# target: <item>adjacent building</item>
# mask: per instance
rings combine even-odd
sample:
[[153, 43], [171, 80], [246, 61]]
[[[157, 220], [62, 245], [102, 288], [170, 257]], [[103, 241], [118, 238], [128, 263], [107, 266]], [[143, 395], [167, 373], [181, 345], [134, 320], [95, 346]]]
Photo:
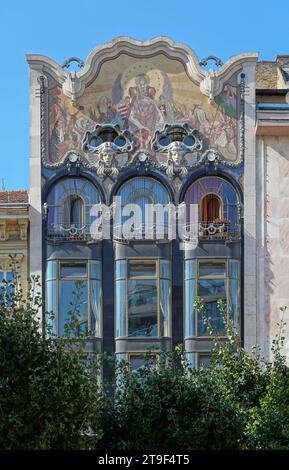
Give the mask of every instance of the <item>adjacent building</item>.
[[26, 294], [29, 267], [29, 252], [28, 248], [29, 230], [29, 215], [28, 192], [24, 190], [16, 191], [0, 191], [0, 292], [7, 287], [11, 290], [12, 284], [17, 284], [19, 289], [22, 288], [24, 298]]

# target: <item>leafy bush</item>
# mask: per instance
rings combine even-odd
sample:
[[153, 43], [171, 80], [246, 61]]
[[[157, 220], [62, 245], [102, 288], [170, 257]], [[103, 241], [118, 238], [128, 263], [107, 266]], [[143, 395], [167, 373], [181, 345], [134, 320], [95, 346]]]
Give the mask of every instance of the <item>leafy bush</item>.
[[[53, 337], [43, 338], [38, 314], [41, 303], [38, 281], [33, 277], [27, 299], [23, 300], [21, 290], [17, 290], [15, 295], [7, 288], [0, 300], [0, 449], [115, 449], [122, 450], [139, 449], [289, 449], [289, 369], [280, 351], [284, 340], [283, 333], [284, 321], [279, 324], [279, 332], [273, 344], [273, 363], [263, 360], [257, 348], [250, 354], [245, 352], [232, 322], [225, 317], [225, 306], [220, 302], [219, 307], [224, 314], [227, 334], [227, 342], [220, 339], [211, 324], [210, 319], [206, 319], [208, 329], [214, 341], [210, 369], [193, 370], [180, 346], [174, 352], [159, 354], [158, 365], [153, 364], [148, 354], [146, 366], [132, 373], [125, 362], [118, 363], [115, 358], [103, 356], [101, 364], [97, 357], [85, 360], [85, 344], [86, 336], [78, 331], [79, 302], [81, 286], [76, 286], [75, 297], [71, 304], [71, 324], [65, 330], [66, 336], [60, 340]], [[114, 369], [114, 374], [108, 383], [99, 380], [100, 367], [108, 362]], [[203, 302], [198, 298], [196, 309], [203, 309]]]
[[[103, 434], [100, 425], [104, 401], [102, 391], [97, 385], [95, 374], [80, 360], [82, 353], [82, 344], [72, 347], [65, 341], [56, 341], [52, 339], [43, 339], [38, 314], [41, 303], [37, 279], [33, 278], [28, 298], [23, 302], [21, 290], [9, 299], [3, 295], [0, 304], [0, 449], [48, 449], [59, 448], [66, 449], [94, 447]], [[94, 431], [92, 437], [90, 432], [92, 428]]]

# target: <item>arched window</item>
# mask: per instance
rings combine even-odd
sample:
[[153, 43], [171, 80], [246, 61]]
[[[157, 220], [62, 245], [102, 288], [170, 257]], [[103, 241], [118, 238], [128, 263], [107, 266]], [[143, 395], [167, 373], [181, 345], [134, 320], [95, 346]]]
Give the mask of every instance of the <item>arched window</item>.
[[222, 217], [222, 206], [220, 198], [216, 195], [211, 193], [204, 196], [201, 202], [201, 220], [203, 223], [212, 222]]
[[49, 192], [47, 198], [48, 211], [47, 224], [47, 234], [49, 238], [60, 239], [79, 239], [88, 238], [90, 231], [90, 227], [96, 217], [91, 210], [94, 205], [100, 203], [100, 196], [98, 191], [91, 182], [83, 178], [64, 178], [56, 183]]
[[75, 196], [71, 198], [70, 218], [70, 223], [73, 224], [79, 225], [83, 224], [83, 203], [82, 199], [78, 196]]
[[238, 238], [240, 235], [239, 212], [239, 201], [237, 193], [231, 183], [221, 177], [213, 176], [203, 177], [193, 182], [186, 192], [184, 201], [187, 208], [187, 225], [194, 224], [197, 222], [190, 219], [191, 215], [191, 205], [198, 205], [199, 238], [209, 239], [232, 238]]
[[[170, 201], [169, 195], [165, 187], [158, 181], [150, 177], [135, 177], [123, 184], [118, 191], [117, 194], [120, 198], [122, 212], [119, 218], [118, 222], [122, 235], [129, 238], [131, 232], [133, 238], [145, 238], [146, 234], [150, 238], [155, 238], [157, 233], [167, 233], [168, 225], [168, 205]], [[157, 204], [159, 209], [157, 211], [152, 207]]]

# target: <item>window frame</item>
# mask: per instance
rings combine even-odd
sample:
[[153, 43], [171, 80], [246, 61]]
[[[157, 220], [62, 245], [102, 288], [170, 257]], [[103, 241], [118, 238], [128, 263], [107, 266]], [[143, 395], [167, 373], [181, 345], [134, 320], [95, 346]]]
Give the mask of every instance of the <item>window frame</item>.
[[138, 351], [131, 350], [126, 353], [126, 360], [128, 363], [129, 371], [131, 372], [135, 372], [139, 369], [132, 370], [131, 367], [131, 356], [136, 357], [138, 357], [146, 359], [146, 357], [150, 356], [151, 357], [155, 357], [156, 361], [156, 366], [155, 370], [157, 371], [160, 370], [160, 350], [158, 349], [154, 351], [148, 350], [136, 350]]
[[[226, 315], [227, 319], [230, 319], [230, 310], [231, 306], [230, 297], [230, 280], [238, 280], [239, 296], [239, 308], [241, 308], [241, 290], [240, 292], [241, 284], [241, 268], [240, 259], [235, 258], [223, 257], [213, 257], [203, 258], [189, 258], [184, 260], [184, 274], [183, 285], [185, 289], [185, 281], [194, 281], [194, 298], [198, 297], [198, 284], [200, 280], [225, 280], [226, 296]], [[199, 277], [200, 265], [203, 262], [214, 263], [223, 262], [225, 265], [225, 276], [221, 275], [209, 276], [205, 276]], [[186, 261], [192, 261], [193, 259], [196, 263], [195, 278], [185, 279], [185, 267]], [[209, 339], [212, 337], [208, 334], [200, 335], [198, 331], [198, 318], [201, 313], [196, 311], [194, 307], [194, 325], [195, 333], [194, 337], [205, 339]], [[230, 261], [238, 261], [238, 273], [237, 277], [232, 277], [230, 274]], [[186, 293], [185, 291], [183, 298], [184, 326], [185, 324], [187, 314], [186, 309]], [[218, 336], [222, 339], [225, 339], [227, 335], [223, 334]], [[241, 328], [241, 324], [237, 325], [239, 330]]]
[[211, 223], [214, 221], [202, 220], [203, 208], [204, 200], [209, 196], [214, 196], [219, 202], [219, 207], [220, 213], [218, 218], [223, 218], [224, 210], [224, 202], [222, 198], [216, 193], [212, 192], [209, 192], [202, 196], [201, 200], [200, 198], [199, 207], [199, 218], [202, 224], [203, 223]]
[[[195, 367], [196, 369], [200, 369], [200, 360], [199, 362], [200, 357], [209, 356], [210, 358], [212, 351], [207, 350], [205, 351], [196, 351], [195, 354]], [[204, 367], [204, 369], [209, 369], [205, 367]]]
[[[66, 264], [81, 265], [86, 265], [86, 277], [75, 276], [71, 276], [67, 281], [79, 280], [85, 280], [87, 283], [87, 304], [88, 308], [87, 313], [88, 331], [91, 332], [91, 283], [94, 279], [100, 282], [100, 291], [101, 293], [99, 303], [100, 301], [100, 323], [99, 327], [100, 335], [101, 336], [89, 335], [89, 337], [94, 338], [103, 337], [103, 297], [102, 274], [102, 261], [98, 259], [61, 259], [54, 260], [56, 259], [46, 261], [46, 270], [47, 268], [47, 263], [50, 262], [56, 261], [56, 270], [55, 277], [47, 279], [46, 274], [45, 275], [45, 291], [46, 295], [45, 297], [47, 300], [47, 282], [55, 281], [56, 285], [56, 309], [55, 316], [56, 328], [55, 337], [60, 338], [64, 336], [59, 334], [59, 308], [60, 300], [59, 296], [60, 290], [60, 282], [62, 281], [61, 272], [61, 266]], [[101, 275], [99, 278], [91, 277], [91, 262], [96, 261], [100, 263]], [[46, 314], [50, 313], [45, 306], [45, 310]]]
[[[131, 338], [136, 340], [141, 339], [146, 339], [151, 338], [152, 340], [157, 339], [164, 336], [160, 336], [160, 292], [161, 280], [170, 280], [169, 310], [168, 331], [169, 335], [164, 337], [171, 337], [172, 333], [172, 264], [171, 260], [163, 258], [157, 257], [153, 258], [133, 257], [135, 258], [124, 258], [115, 260], [114, 265], [114, 271], [116, 274], [116, 263], [122, 261], [126, 262], [126, 278], [115, 278], [114, 287], [115, 311], [115, 323], [117, 314], [116, 305], [117, 298], [116, 295], [117, 282], [124, 280], [125, 282], [125, 297], [126, 295], [125, 304], [125, 323], [126, 321], [125, 330], [126, 338]], [[129, 330], [128, 319], [129, 321], [128, 306], [128, 284], [129, 280], [157, 280], [157, 330], [158, 336], [129, 336], [128, 334]], [[129, 265], [130, 261], [136, 262], [143, 262], [147, 264], [154, 262], [156, 263], [156, 277], [148, 276], [129, 276]], [[161, 269], [160, 267], [161, 261], [167, 261], [169, 264], [169, 277], [160, 277]]]

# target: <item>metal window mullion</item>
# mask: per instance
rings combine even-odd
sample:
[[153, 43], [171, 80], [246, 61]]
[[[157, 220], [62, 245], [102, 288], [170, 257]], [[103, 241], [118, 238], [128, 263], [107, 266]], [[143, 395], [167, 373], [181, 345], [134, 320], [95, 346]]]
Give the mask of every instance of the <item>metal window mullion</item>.
[[91, 278], [90, 276], [91, 272], [91, 268], [90, 263], [91, 265], [91, 260], [87, 260], [86, 262], [87, 276], [87, 285], [88, 303], [88, 309], [87, 313], [88, 317], [88, 330], [90, 333], [91, 335], [91, 283]]
[[56, 277], [57, 278], [56, 283], [56, 335], [58, 338], [59, 334], [59, 299], [59, 291], [60, 273], [60, 262], [61, 261], [57, 260]]

